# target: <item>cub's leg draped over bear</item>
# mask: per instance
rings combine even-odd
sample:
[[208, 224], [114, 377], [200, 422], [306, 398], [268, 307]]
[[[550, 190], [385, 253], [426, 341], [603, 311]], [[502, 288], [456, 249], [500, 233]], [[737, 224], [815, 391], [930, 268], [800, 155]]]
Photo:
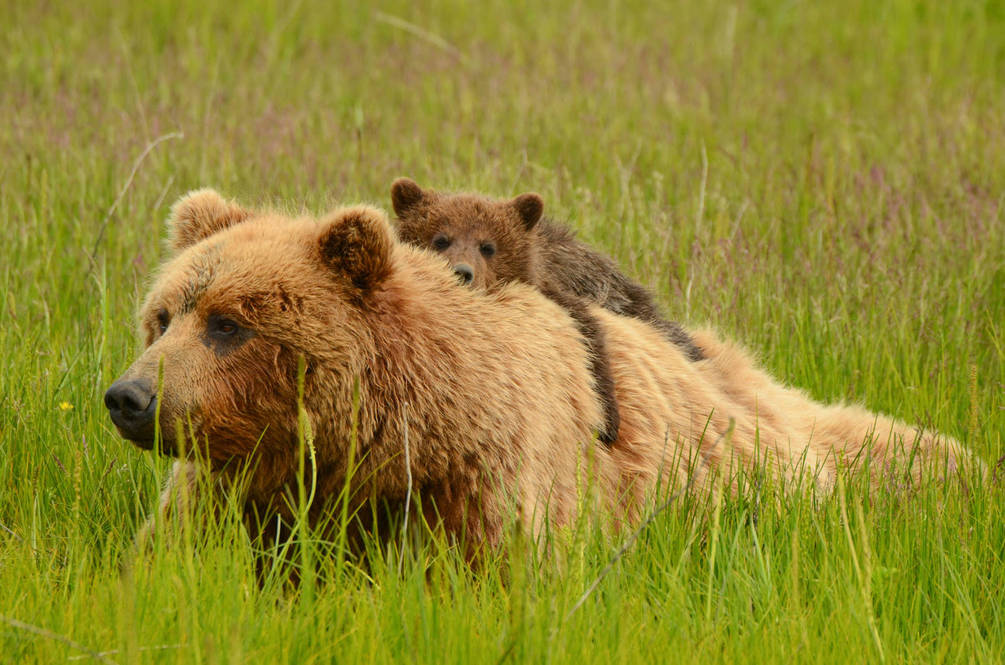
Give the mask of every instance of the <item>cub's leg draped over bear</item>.
[[689, 334], [678, 324], [663, 318], [652, 296], [646, 289], [623, 274], [612, 260], [577, 240], [571, 230], [542, 217], [544, 203], [539, 195], [527, 192], [511, 200], [497, 200], [475, 194], [446, 194], [422, 188], [410, 178], [400, 178], [392, 184], [391, 193], [400, 239], [414, 245], [431, 249], [443, 255], [451, 264], [461, 280], [474, 286], [491, 289], [514, 280], [535, 286], [570, 313], [586, 338], [593, 356], [593, 373], [604, 404], [605, 424], [600, 437], [606, 444], [617, 438], [618, 410], [602, 330], [588, 310], [591, 304], [599, 305], [612, 312], [640, 319], [658, 328], [693, 361], [702, 359], [702, 353]]
[[[583, 335], [566, 311], [530, 286], [513, 282], [491, 292], [461, 288], [440, 256], [396, 241], [384, 212], [365, 206], [340, 209], [320, 219], [248, 211], [205, 189], [186, 196], [174, 206], [170, 220], [171, 249], [139, 311], [145, 350], [105, 395], [106, 406], [122, 436], [150, 449], [159, 428], [163, 452], [178, 455], [174, 442], [184, 434], [200, 454], [178, 462], [171, 481], [188, 485], [201, 474], [224, 486], [246, 471], [242, 492], [247, 516], [289, 515], [301, 481], [298, 369], [301, 357], [307, 366], [301, 403], [312, 433], [316, 482], [312, 516], [336, 499], [347, 481], [356, 496], [403, 505], [411, 477], [427, 517], [474, 548], [497, 542], [512, 511], [536, 534], [544, 524], [566, 524], [590, 495], [619, 518], [636, 518], [657, 487], [707, 488], [710, 473], [762, 466], [785, 480], [805, 471], [822, 487], [830, 487], [840, 466], [859, 468], [870, 457], [869, 472], [877, 483], [892, 466], [916, 479], [932, 467], [940, 475], [969, 457], [957, 442], [851, 406], [824, 406], [772, 380], [740, 350], [706, 332], [695, 337], [706, 359], [696, 362], [647, 323], [594, 307], [590, 311], [604, 333], [621, 419], [617, 441], [604, 447], [591, 435], [603, 422]], [[405, 469], [403, 405], [408, 404], [409, 467]], [[347, 480], [349, 459], [360, 465]]]

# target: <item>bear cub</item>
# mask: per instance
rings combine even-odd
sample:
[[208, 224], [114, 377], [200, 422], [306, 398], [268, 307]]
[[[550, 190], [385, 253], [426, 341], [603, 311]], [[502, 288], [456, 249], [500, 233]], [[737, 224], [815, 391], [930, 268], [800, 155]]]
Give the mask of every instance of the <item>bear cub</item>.
[[578, 326], [591, 352], [596, 386], [605, 411], [605, 431], [600, 433], [601, 441], [610, 444], [616, 439], [619, 419], [609, 364], [604, 349], [603, 334], [588, 309], [592, 303], [616, 313], [642, 320], [658, 329], [692, 361], [703, 360], [703, 354], [689, 334], [679, 324], [663, 319], [649, 291], [622, 273], [613, 261], [577, 240], [572, 231], [543, 217], [543, 199], [531, 192], [509, 200], [496, 200], [473, 194], [443, 194], [423, 188], [409, 178], [398, 178], [391, 187], [392, 203], [398, 222], [399, 236], [403, 241], [438, 252], [448, 260], [462, 281], [476, 287], [491, 288], [499, 284], [517, 281], [536, 286], [543, 294], [567, 310]]

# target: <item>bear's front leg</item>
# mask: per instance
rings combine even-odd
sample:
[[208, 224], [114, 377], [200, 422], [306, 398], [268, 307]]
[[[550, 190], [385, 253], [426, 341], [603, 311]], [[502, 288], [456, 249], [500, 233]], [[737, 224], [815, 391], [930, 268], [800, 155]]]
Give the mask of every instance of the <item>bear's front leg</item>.
[[158, 529], [163, 529], [171, 521], [181, 520], [190, 517], [194, 506], [198, 503], [199, 486], [208, 480], [200, 476], [205, 472], [197, 463], [187, 460], [176, 460], [173, 465], [164, 489], [161, 493], [156, 513], [148, 518], [135, 536], [130, 559], [134, 559], [142, 553], [149, 551], [153, 546]]

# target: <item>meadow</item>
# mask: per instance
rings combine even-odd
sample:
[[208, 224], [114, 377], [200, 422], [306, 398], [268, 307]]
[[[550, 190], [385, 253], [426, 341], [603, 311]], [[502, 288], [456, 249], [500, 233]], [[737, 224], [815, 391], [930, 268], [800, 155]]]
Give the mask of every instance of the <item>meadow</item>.
[[255, 578], [255, 551], [230, 520], [203, 536], [191, 533], [124, 570], [134, 534], [154, 505], [169, 464], [119, 439], [102, 403], [103, 392], [139, 351], [134, 311], [161, 256], [167, 207], [188, 189], [209, 185], [245, 203], [319, 212], [342, 202], [370, 201], [388, 209], [391, 180], [406, 174], [426, 186], [510, 195], [537, 190], [547, 209], [654, 291], [669, 315], [691, 326], [713, 326], [754, 350], [771, 373], [825, 401], [848, 400], [954, 436], [994, 467], [1005, 446], [1005, 7], [1000, 1], [674, 2], [287, 3], [151, 2], [0, 2], [0, 659], [4, 663], [165, 663], [1002, 662], [1005, 638], [1005, 469], [990, 477], [870, 496], [854, 479], [829, 497], [783, 496], [757, 486], [730, 500], [681, 496], [653, 518], [622, 553], [623, 539], [580, 523], [545, 557], [514, 535], [500, 561], [473, 573], [443, 541], [388, 542], [362, 567], [338, 557], [323, 558], [299, 588]]

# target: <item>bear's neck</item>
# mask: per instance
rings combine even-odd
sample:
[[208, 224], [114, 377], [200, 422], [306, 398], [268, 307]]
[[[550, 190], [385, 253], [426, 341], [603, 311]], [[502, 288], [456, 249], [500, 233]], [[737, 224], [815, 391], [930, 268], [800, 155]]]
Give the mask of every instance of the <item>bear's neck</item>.
[[[438, 261], [423, 254], [407, 256], [359, 312], [360, 353], [343, 377], [331, 376], [329, 385], [339, 385], [339, 395], [330, 395], [332, 411], [320, 404], [317, 413], [338, 413], [337, 417], [318, 425], [331, 428], [317, 437], [333, 446], [334, 459], [347, 459], [355, 440], [354, 459], [363, 465], [354, 473], [368, 476], [377, 493], [388, 497], [404, 496], [408, 482], [404, 458], [407, 439], [414, 490], [465, 477], [454, 469], [455, 455], [445, 455], [443, 444], [447, 441], [455, 452], [478, 440], [477, 430], [490, 418], [474, 411], [496, 396], [477, 396], [493, 363], [485, 364], [485, 354], [499, 355], [499, 340], [493, 339], [492, 307], [487, 308], [483, 296], [460, 286]], [[483, 465], [494, 465], [491, 450], [472, 451]], [[358, 400], [354, 395], [355, 376], [359, 382]]]

